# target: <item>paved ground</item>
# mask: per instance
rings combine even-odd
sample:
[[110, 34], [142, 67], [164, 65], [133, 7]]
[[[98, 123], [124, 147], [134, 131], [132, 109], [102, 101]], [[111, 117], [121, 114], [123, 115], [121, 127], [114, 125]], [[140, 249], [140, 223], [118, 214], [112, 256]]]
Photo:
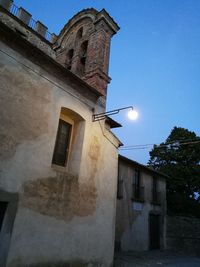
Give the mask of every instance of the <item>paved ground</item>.
[[175, 253], [168, 251], [153, 251], [149, 252], [141, 252], [137, 253], [133, 252], [120, 253], [116, 254], [115, 258], [115, 262], [114, 266], [117, 267], [170, 267], [200, 267], [200, 258], [195, 256], [188, 256], [185, 254]]

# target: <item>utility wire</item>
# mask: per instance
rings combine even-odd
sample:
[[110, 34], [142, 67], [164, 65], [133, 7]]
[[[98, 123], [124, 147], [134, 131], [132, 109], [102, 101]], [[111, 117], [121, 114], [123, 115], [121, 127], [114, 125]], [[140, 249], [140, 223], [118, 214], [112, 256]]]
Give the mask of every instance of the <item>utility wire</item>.
[[133, 150], [144, 149], [148, 149], [153, 146], [156, 145], [158, 149], [160, 148], [169, 147], [170, 145], [174, 145], [174, 147], [176, 147], [184, 145], [191, 145], [195, 144], [200, 143], [200, 140], [189, 141], [185, 140], [187, 142], [179, 143], [177, 145], [177, 142], [183, 141], [181, 140], [175, 140], [177, 141], [166, 143], [168, 144], [161, 144], [163, 145], [157, 144], [149, 144], [139, 145], [125, 146], [119, 149], [122, 150]]
[[[8, 53], [0, 49], [0, 53], [1, 52], [9, 57], [21, 65], [30, 70], [36, 74], [54, 85], [64, 91], [78, 100], [91, 108], [91, 107], [88, 103], [84, 101], [79, 97], [70, 92], [45, 76], [40, 74], [40, 73], [33, 69], [29, 66], [23, 63]], [[139, 145], [125, 146], [121, 148], [118, 149], [123, 150], [130, 150], [143, 149], [147, 149], [152, 146], [157, 145], [159, 145], [160, 148], [169, 146], [171, 144], [175, 144], [173, 143], [178, 142], [183, 141], [183, 140], [177, 140], [174, 142], [170, 142], [167, 144], [160, 145], [158, 144], [147, 144]], [[191, 141], [189, 142], [181, 143], [178, 145], [188, 145], [196, 143], [200, 143], [200, 139], [199, 141], [195, 141], [185, 140], [184, 141]], [[108, 138], [103, 132], [104, 136], [115, 146]], [[103, 131], [101, 124], [100, 123], [101, 130]]]
[[[39, 76], [51, 83], [57, 87], [64, 91], [70, 95], [74, 97], [78, 100], [91, 108], [93, 107], [88, 104], [88, 103], [84, 101], [79, 97], [70, 92], [56, 83], [45, 76], [40, 74], [40, 73], [33, 69], [29, 66], [23, 63], [17, 59], [6, 52], [0, 49], [0, 53], [1, 52], [24, 67], [30, 70]], [[100, 122], [99, 123], [100, 127], [103, 135], [111, 144], [117, 148], [119, 147], [115, 145], [109, 138], [105, 133]]]
[[101, 131], [103, 135], [114, 147], [118, 149], [118, 146], [115, 145], [105, 133], [102, 126], [100, 121], [98, 121], [100, 126]]

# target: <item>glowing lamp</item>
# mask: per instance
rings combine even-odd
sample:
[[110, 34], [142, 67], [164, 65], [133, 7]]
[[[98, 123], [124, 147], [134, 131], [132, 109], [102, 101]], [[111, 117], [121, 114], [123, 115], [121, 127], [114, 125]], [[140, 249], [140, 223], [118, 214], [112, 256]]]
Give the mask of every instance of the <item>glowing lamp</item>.
[[138, 117], [138, 112], [135, 110], [133, 109], [129, 111], [128, 114], [128, 118], [131, 120], [136, 120]]

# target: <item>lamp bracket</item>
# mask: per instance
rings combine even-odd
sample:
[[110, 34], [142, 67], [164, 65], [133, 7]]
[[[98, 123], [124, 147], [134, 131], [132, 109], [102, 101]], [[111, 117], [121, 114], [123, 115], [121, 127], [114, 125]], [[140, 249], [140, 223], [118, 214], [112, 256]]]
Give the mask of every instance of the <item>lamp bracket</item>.
[[119, 111], [126, 109], [132, 109], [133, 111], [133, 106], [127, 106], [129, 107], [125, 107], [109, 111], [96, 114], [93, 114], [92, 119], [93, 122], [102, 120], [106, 118], [107, 116], [111, 116], [119, 113]]

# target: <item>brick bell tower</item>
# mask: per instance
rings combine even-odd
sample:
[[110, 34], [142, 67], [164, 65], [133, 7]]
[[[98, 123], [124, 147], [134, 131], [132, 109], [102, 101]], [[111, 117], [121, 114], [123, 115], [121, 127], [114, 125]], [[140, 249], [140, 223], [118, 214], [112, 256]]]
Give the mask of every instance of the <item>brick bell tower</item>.
[[74, 16], [64, 27], [60, 33], [56, 42], [54, 45], [56, 52], [57, 61], [64, 65], [68, 69], [80, 77], [86, 82], [97, 90], [105, 97], [107, 93], [107, 86], [111, 79], [108, 75], [110, 45], [111, 37], [119, 30], [119, 26], [116, 23], [104, 9], [99, 12], [92, 8], [83, 10]]

